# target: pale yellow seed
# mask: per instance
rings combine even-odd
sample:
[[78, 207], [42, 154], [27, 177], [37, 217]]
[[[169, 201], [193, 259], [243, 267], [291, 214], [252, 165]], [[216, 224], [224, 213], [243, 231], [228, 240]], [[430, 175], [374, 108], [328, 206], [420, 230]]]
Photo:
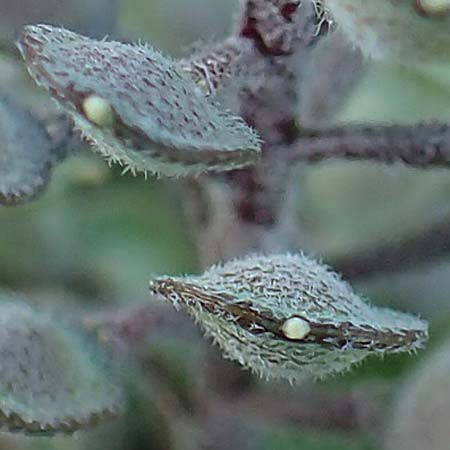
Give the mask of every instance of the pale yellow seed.
[[445, 14], [450, 13], [450, 0], [417, 0], [420, 6], [427, 14], [434, 15], [441, 15]]
[[106, 100], [96, 95], [91, 95], [84, 100], [82, 105], [84, 113], [87, 119], [98, 126], [103, 127], [112, 125], [114, 117], [113, 109], [110, 103]]
[[304, 320], [299, 317], [293, 317], [286, 320], [283, 324], [281, 328], [282, 333], [287, 339], [296, 340], [301, 340], [305, 338], [309, 334], [311, 330], [310, 326], [307, 321]]

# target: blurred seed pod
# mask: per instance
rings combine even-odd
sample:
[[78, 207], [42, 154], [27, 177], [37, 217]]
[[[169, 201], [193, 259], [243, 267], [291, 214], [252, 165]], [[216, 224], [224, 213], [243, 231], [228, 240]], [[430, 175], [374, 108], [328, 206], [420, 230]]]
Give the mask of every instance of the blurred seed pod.
[[31, 74], [38, 84], [43, 85], [72, 118], [84, 134], [110, 161], [119, 163], [132, 172], [148, 172], [169, 175], [188, 175], [208, 171], [218, 171], [234, 169], [255, 163], [260, 153], [260, 139], [240, 118], [223, 111], [205, 97], [192, 79], [171, 60], [147, 46], [122, 44], [118, 42], [95, 41], [68, 31], [43, 25], [25, 27], [19, 41], [19, 47]]
[[394, 407], [392, 413], [389, 417], [388, 428], [385, 445], [385, 450], [448, 450], [450, 441], [450, 341], [447, 340], [442, 347], [425, 360], [419, 368], [401, 389], [397, 398], [397, 403]]
[[427, 339], [427, 323], [413, 316], [369, 305], [354, 293], [351, 287], [325, 266], [301, 254], [289, 255], [253, 256], [212, 267], [202, 275], [179, 278], [169, 277], [158, 277], [150, 282], [150, 291], [168, 300], [177, 308], [185, 308], [188, 312], [222, 349], [226, 356], [266, 378], [283, 378], [294, 381], [310, 378], [321, 378], [326, 375], [343, 371], [369, 355], [413, 351], [421, 347]]
[[109, 418], [117, 414], [121, 405], [121, 393], [97, 349], [81, 335], [42, 313], [36, 311], [14, 298], [7, 298], [0, 306], [0, 426], [8, 431], [23, 432], [28, 434], [71, 433], [81, 428], [91, 426], [103, 419]]
[[366, 54], [378, 59], [391, 59], [402, 63], [421, 62], [448, 62], [450, 58], [450, 1], [446, 0], [330, 0], [315, 0], [317, 4], [321, 4], [354, 45], [358, 46]]
[[16, 205], [31, 200], [44, 190], [49, 180], [51, 167], [54, 159], [52, 142], [44, 126], [27, 111], [22, 109], [10, 99], [0, 98], [0, 132], [2, 139], [0, 146], [0, 204], [7, 205]]
[[416, 0], [416, 6], [419, 12], [425, 15], [433, 16], [437, 16], [446, 15], [450, 13], [450, 0]]

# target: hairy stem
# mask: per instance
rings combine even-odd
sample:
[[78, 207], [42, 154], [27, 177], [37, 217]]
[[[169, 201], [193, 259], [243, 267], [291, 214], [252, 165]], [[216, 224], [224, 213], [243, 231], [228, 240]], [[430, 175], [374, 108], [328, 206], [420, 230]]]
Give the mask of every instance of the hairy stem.
[[370, 160], [390, 164], [399, 162], [416, 167], [425, 168], [435, 166], [449, 167], [450, 161], [450, 126], [446, 124], [432, 123], [410, 126], [400, 126], [396, 125], [347, 127], [318, 131], [303, 130], [300, 136], [287, 151], [288, 160], [292, 163], [301, 161], [311, 163], [336, 158], [356, 160]]
[[191, 190], [190, 209], [196, 211], [198, 218], [193, 220], [193, 229], [198, 242], [202, 264], [207, 266], [219, 260], [226, 260], [253, 251], [286, 251], [297, 241], [286, 228], [286, 224], [290, 224], [289, 214], [294, 215], [293, 209], [284, 207], [290, 197], [286, 193], [289, 186], [289, 163], [278, 151], [278, 147], [286, 146], [294, 141], [298, 134], [297, 120], [299, 99], [298, 87], [303, 75], [299, 63], [307, 60], [314, 45], [318, 40], [318, 20], [312, 3], [286, 0], [249, 0], [243, 2], [241, 15], [236, 24], [233, 38], [246, 43], [246, 48], [252, 49], [251, 64], [246, 69], [246, 78], [239, 81], [239, 112], [249, 125], [256, 129], [264, 141], [262, 161], [256, 166], [248, 169], [232, 171], [227, 174], [200, 179], [197, 187]]

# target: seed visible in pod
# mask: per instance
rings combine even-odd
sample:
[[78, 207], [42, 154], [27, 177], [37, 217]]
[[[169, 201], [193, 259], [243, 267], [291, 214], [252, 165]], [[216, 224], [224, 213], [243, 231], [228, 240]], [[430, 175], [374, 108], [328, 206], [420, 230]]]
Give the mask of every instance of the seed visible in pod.
[[293, 317], [286, 320], [283, 324], [281, 330], [284, 335], [287, 339], [294, 340], [301, 340], [305, 338], [310, 332], [311, 328], [307, 321], [298, 317]]
[[82, 105], [83, 110], [86, 117], [89, 120], [100, 127], [109, 126], [113, 126], [114, 115], [112, 107], [108, 101], [100, 97], [95, 95], [91, 95], [84, 99]]
[[243, 120], [222, 109], [203, 94], [194, 81], [176, 62], [145, 45], [133, 45], [109, 41], [97, 41], [66, 30], [45, 25], [26, 26], [19, 39], [18, 45], [30, 73], [37, 83], [45, 87], [62, 108], [73, 117], [76, 125], [93, 145], [112, 162], [117, 162], [133, 172], [148, 172], [172, 176], [193, 175], [208, 171], [225, 171], [254, 164], [258, 160], [261, 145], [259, 137]]
[[309, 378], [319, 378], [346, 370], [369, 355], [414, 351], [422, 346], [427, 338], [427, 323], [411, 315], [373, 306], [367, 303], [353, 291], [349, 285], [327, 267], [302, 254], [284, 254], [286, 255], [252, 256], [212, 267], [200, 276], [172, 277], [158, 277], [150, 281], [151, 292], [168, 300], [177, 308], [184, 308], [224, 352], [225, 356], [267, 378], [284, 378], [294, 382]]

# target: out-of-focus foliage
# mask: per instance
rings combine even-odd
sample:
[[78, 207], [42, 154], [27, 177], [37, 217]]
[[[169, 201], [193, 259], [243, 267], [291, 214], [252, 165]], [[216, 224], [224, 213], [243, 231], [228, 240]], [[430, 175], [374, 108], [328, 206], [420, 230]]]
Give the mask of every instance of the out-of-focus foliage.
[[299, 450], [303, 448], [310, 450], [373, 450], [371, 444], [363, 437], [349, 438], [344, 435], [334, 434], [324, 436], [320, 433], [308, 431], [300, 433], [294, 428], [281, 429], [267, 433], [267, 441], [263, 450], [283, 449], [281, 450]]
[[450, 43], [450, 18], [447, 13], [450, 9], [450, 4], [446, 1], [441, 1], [418, 0], [413, 2], [406, 0], [395, 1], [387, 0], [370, 1], [366, 0], [321, 0], [317, 2], [327, 10], [326, 14], [338, 23], [351, 42], [362, 49], [364, 53], [378, 60], [387, 59], [409, 63], [420, 61], [440, 61], [449, 62], [448, 47]]
[[170, 3], [165, 0], [126, 0], [120, 2], [120, 16], [118, 27], [120, 34], [133, 39], [147, 39], [158, 47], [165, 49], [176, 55], [184, 55], [188, 48], [196, 47], [199, 42], [213, 42], [220, 39], [229, 31], [232, 24], [233, 15], [237, 10], [239, 0], [197, 0], [190, 2], [183, 0], [174, 0]]
[[83, 0], [75, 2], [71, 0], [44, 0], [37, 2], [33, 0], [0, 0], [0, 41], [5, 48], [12, 49], [19, 32], [24, 25], [43, 22], [64, 25], [69, 28], [94, 37], [102, 37], [106, 34], [113, 32], [116, 28], [118, 0]]
[[420, 450], [426, 448], [430, 450], [438, 450], [445, 449], [448, 445], [450, 413], [450, 343], [447, 339], [440, 348], [422, 362], [421, 366], [417, 372], [409, 378], [398, 394], [398, 405], [394, 406], [388, 426], [388, 433], [386, 441], [386, 450]]
[[[147, 281], [152, 273], [188, 274], [198, 270], [194, 245], [189, 240], [179, 198], [180, 184], [123, 176], [94, 155], [78, 154], [59, 166], [47, 191], [38, 201], [18, 208], [0, 208], [0, 279], [3, 286], [27, 292], [33, 304], [61, 311], [86, 311], [109, 306], [126, 306], [148, 298]], [[16, 450], [165, 449], [199, 450], [206, 440], [212, 448], [234, 449], [252, 445], [273, 450], [367, 450], [380, 448], [380, 422], [368, 420], [373, 402], [363, 397], [363, 411], [344, 408], [331, 418], [330, 407], [321, 404], [322, 397], [306, 401], [318, 393], [309, 385], [278, 392], [277, 386], [257, 383], [247, 373], [223, 361], [186, 322], [169, 322], [155, 326], [144, 350], [144, 368], [127, 367], [140, 380], [130, 392], [129, 412], [117, 422], [79, 435], [79, 440], [62, 438], [31, 440], [8, 436], [0, 437], [0, 449]], [[445, 171], [424, 171], [359, 163], [329, 163], [303, 170], [298, 217], [309, 239], [304, 245], [323, 255], [341, 254], [357, 247], [407, 233], [449, 211], [450, 175]], [[6, 44], [0, 54], [1, 80], [8, 79], [8, 91], [22, 102], [32, 105], [38, 117], [55, 116], [51, 103], [29, 84], [23, 68], [10, 57], [14, 32], [24, 23], [45, 22], [64, 26], [99, 37], [109, 33], [117, 38], [147, 39], [175, 55], [185, 53], [184, 48], [199, 39], [208, 40], [222, 36], [231, 24], [237, 1], [219, 0], [119, 0], [117, 27], [88, 24], [99, 20], [111, 24], [115, 3], [90, 2], [0, 1], [0, 34]], [[338, 121], [410, 122], [450, 118], [450, 68], [443, 65], [411, 68], [382, 64], [370, 64], [361, 83], [338, 113]], [[398, 275], [384, 275], [358, 287], [370, 293], [374, 303], [395, 305], [431, 319], [432, 333], [443, 335], [450, 331], [449, 313], [450, 261]], [[383, 400], [379, 416], [388, 419], [390, 408], [385, 400], [417, 366], [415, 358], [387, 357], [383, 362], [369, 361], [349, 374], [323, 384], [320, 389], [338, 405], [337, 393], [353, 399], [350, 387], [357, 386]], [[240, 416], [237, 401], [268, 392], [281, 399], [305, 395], [299, 407], [314, 417], [297, 418], [291, 410], [269, 424], [266, 412], [280, 406], [264, 407], [262, 400], [249, 402]], [[336, 419], [355, 416], [360, 421], [352, 425]]]

